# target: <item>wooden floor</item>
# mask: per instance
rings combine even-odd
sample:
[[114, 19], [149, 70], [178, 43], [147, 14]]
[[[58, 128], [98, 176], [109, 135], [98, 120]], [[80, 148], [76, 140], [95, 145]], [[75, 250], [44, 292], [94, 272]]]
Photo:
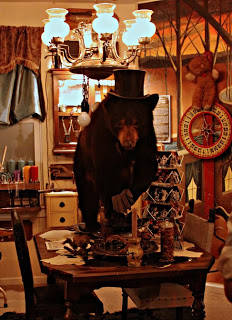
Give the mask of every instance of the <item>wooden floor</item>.
[[215, 260], [215, 262], [210, 271], [208, 274], [207, 279], [208, 282], [216, 283], [221, 284], [223, 284], [223, 278], [221, 274], [218, 270], [217, 264], [218, 262], [218, 260]]
[[[228, 302], [224, 294], [224, 290], [222, 284], [219, 283], [207, 282], [205, 296], [205, 306], [206, 316], [205, 320], [227, 320], [231, 319], [232, 309], [232, 304]], [[6, 312], [12, 312], [23, 313], [25, 309], [23, 286], [17, 286], [9, 286], [4, 288], [7, 292], [8, 304], [8, 308], [3, 308], [3, 300], [0, 295], [0, 315]], [[97, 294], [104, 305], [104, 312], [108, 312], [112, 313], [121, 310], [122, 299], [121, 290], [120, 288], [103, 288], [96, 291], [96, 295]], [[129, 299], [129, 308], [133, 308], [134, 306], [133, 302]]]

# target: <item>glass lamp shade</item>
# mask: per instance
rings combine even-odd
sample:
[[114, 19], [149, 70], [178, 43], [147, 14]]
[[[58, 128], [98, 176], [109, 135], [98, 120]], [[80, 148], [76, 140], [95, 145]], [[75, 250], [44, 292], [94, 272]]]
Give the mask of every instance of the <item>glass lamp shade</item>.
[[129, 47], [130, 46], [137, 46], [139, 45], [138, 38], [131, 28], [135, 24], [136, 20], [135, 19], [132, 19], [123, 21], [124, 22], [126, 26], [126, 30], [124, 32], [122, 36], [122, 40], [124, 44], [125, 44]]
[[97, 18], [93, 20], [92, 26], [95, 32], [99, 34], [109, 33], [111, 34], [115, 32], [118, 28], [118, 20], [115, 18], [113, 16], [116, 5], [109, 3], [99, 3], [101, 4], [96, 4], [92, 7], [96, 10]]
[[156, 29], [155, 25], [151, 22], [150, 22], [153, 11], [151, 10], [135, 10], [133, 13], [136, 18], [136, 23], [132, 26], [133, 30], [139, 38], [147, 37], [150, 38], [155, 34]]
[[69, 12], [65, 9], [59, 8], [53, 8], [46, 10], [49, 16], [49, 22], [45, 24], [44, 31], [45, 33], [50, 35], [51, 38], [56, 37], [64, 38], [69, 34], [70, 30], [70, 29], [69, 25], [65, 22], [64, 23], [65, 18], [65, 15]]
[[41, 36], [42, 41], [45, 45], [49, 46], [51, 43], [51, 39], [52, 39], [50, 35], [44, 32], [43, 32]]
[[92, 26], [91, 24], [87, 24], [83, 30], [83, 35], [84, 43], [86, 48], [90, 48], [92, 44]]
[[[41, 36], [42, 41], [45, 45], [49, 46], [51, 43], [51, 36], [47, 33], [43, 32]], [[42, 21], [44, 24], [45, 26], [49, 21], [49, 19], [43, 19]]]

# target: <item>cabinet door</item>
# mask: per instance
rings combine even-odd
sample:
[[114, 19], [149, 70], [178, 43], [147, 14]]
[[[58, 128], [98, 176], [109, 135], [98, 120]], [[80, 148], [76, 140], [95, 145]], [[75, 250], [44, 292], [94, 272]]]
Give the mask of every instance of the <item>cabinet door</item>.
[[77, 137], [79, 133], [80, 127], [77, 120], [81, 110], [80, 106], [83, 99], [82, 92], [82, 87], [83, 77], [84, 76], [70, 73], [68, 70], [53, 69], [55, 70], [51, 70], [52, 74], [53, 94], [54, 139], [53, 153], [57, 154], [72, 153], [75, 151], [77, 142]]
[[[80, 127], [77, 121], [81, 111], [81, 103], [83, 100], [83, 75], [71, 73], [68, 69], [51, 69], [50, 71], [52, 75], [53, 97], [54, 139], [53, 154], [63, 154], [74, 153], [76, 148], [77, 139], [80, 129]], [[89, 79], [88, 104], [94, 108], [94, 102], [100, 102], [110, 90], [114, 88], [114, 81], [112, 77], [109, 79], [101, 80], [101, 83], [95, 80]]]

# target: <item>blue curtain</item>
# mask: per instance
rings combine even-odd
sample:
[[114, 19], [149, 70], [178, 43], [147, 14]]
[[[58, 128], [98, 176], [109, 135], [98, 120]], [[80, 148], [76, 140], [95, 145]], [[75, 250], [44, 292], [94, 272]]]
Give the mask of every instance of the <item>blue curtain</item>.
[[8, 125], [12, 124], [29, 117], [35, 117], [43, 121], [45, 117], [44, 99], [43, 98], [40, 76], [37, 75], [31, 70], [22, 65], [17, 65], [13, 70], [6, 74], [0, 74], [0, 124]]
[[45, 120], [45, 113], [44, 100], [41, 82], [40, 66], [41, 62], [41, 35], [44, 29], [40, 27], [20, 26], [22, 27], [8, 26], [0, 26], [0, 46], [1, 50], [0, 59], [0, 124], [5, 125], [13, 124], [23, 119], [30, 117], [36, 117], [41, 120]]

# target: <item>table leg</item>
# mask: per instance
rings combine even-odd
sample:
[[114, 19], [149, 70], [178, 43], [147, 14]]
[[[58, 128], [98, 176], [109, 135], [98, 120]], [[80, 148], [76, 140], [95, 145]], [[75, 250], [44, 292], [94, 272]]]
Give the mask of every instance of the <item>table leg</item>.
[[65, 303], [66, 310], [64, 318], [66, 320], [71, 320], [72, 318], [71, 304], [70, 302], [66, 300]]
[[194, 299], [192, 307], [192, 315], [194, 320], [201, 320], [205, 319], [205, 313], [204, 296], [206, 279], [206, 275], [202, 274], [204, 275], [198, 275], [200, 276], [193, 279], [192, 278], [192, 282], [190, 286], [192, 291], [192, 296], [193, 294]]
[[126, 292], [122, 289], [122, 315], [121, 319], [123, 320], [127, 320], [127, 316], [128, 302], [128, 296]]
[[4, 308], [7, 308], [8, 306], [7, 301], [7, 297], [6, 292], [1, 286], [0, 288], [0, 292], [2, 293], [4, 301]]
[[66, 320], [70, 320], [72, 318], [71, 303], [68, 299], [68, 283], [67, 281], [65, 282], [64, 291], [65, 307], [66, 312], [65, 310], [65, 312], [64, 319]]

